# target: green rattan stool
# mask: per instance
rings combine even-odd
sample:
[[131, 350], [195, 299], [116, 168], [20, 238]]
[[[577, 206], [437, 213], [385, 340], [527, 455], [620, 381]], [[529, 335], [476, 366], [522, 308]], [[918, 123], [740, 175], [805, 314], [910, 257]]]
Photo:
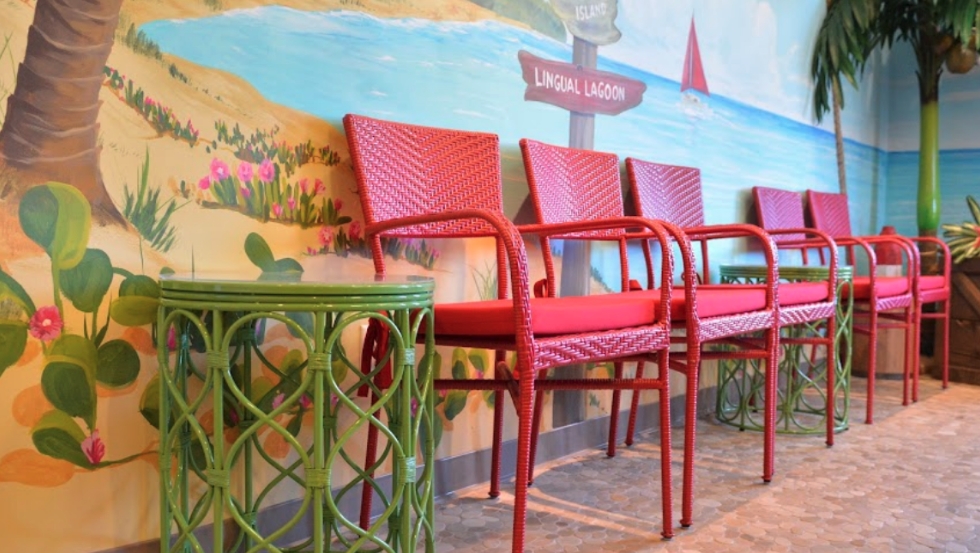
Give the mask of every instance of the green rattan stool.
[[[161, 552], [326, 552], [434, 550], [433, 514], [434, 396], [433, 386], [432, 279], [419, 277], [318, 278], [294, 273], [280, 273], [252, 278], [236, 275], [163, 276], [157, 328], [159, 405], [156, 410], [160, 432]], [[346, 355], [340, 339], [343, 330], [374, 318], [390, 330], [389, 349], [373, 371], [364, 375]], [[286, 340], [294, 349], [275, 364], [261, 347], [274, 325], [283, 324], [294, 339]], [[361, 529], [354, 514], [365, 481], [374, 489], [380, 509], [367, 529]], [[377, 462], [368, 468], [363, 465], [363, 438], [369, 425], [378, 426], [383, 442]], [[392, 386], [379, 389], [373, 381], [388, 359], [392, 359]], [[419, 336], [426, 335], [424, 353], [416, 360], [415, 343]], [[361, 386], [370, 389], [375, 402], [356, 397]], [[153, 401], [144, 401], [143, 414], [153, 417]], [[280, 444], [279, 456], [268, 447], [271, 442]], [[375, 471], [389, 474], [375, 479]]]

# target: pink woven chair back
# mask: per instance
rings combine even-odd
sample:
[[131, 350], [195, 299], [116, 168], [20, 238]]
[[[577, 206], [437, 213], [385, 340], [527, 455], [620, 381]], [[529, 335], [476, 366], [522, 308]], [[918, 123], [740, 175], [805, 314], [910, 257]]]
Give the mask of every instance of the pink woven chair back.
[[634, 158], [626, 158], [626, 164], [632, 197], [638, 215], [647, 218], [664, 220], [684, 228], [702, 226], [704, 222], [700, 170], [696, 168], [662, 164], [644, 161]]
[[[520, 141], [531, 197], [539, 222], [546, 224], [585, 221], [624, 216], [618, 157], [614, 154], [556, 146], [528, 139]], [[590, 238], [615, 238], [623, 235], [623, 229], [613, 229], [570, 234], [565, 237]]]
[[814, 228], [824, 231], [833, 238], [852, 236], [847, 197], [843, 194], [819, 192], [808, 190], [807, 195], [808, 206]]
[[[793, 191], [758, 186], [752, 188], [756, 214], [759, 226], [765, 230], [778, 230], [800, 228], [805, 228], [803, 199], [800, 193]], [[777, 243], [794, 242], [806, 239], [806, 234], [778, 234], [772, 235], [773, 241]]]
[[[364, 216], [368, 225], [396, 218], [432, 214], [462, 209], [483, 209], [502, 213], [501, 174], [498, 137], [493, 134], [461, 131], [397, 123], [348, 114], [344, 122]], [[388, 231], [384, 235], [419, 237], [463, 237], [486, 236], [492, 234], [491, 226], [484, 221], [475, 219], [422, 224]]]

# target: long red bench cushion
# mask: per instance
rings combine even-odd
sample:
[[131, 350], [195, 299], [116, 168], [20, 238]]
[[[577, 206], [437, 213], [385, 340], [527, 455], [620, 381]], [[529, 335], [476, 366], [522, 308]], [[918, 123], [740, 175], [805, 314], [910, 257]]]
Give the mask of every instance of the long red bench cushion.
[[[660, 297], [658, 289], [645, 291], [577, 297], [547, 298], [531, 298], [530, 303], [532, 332], [537, 335], [555, 335], [585, 333], [652, 324], [656, 319]], [[513, 336], [516, 328], [512, 302], [508, 299], [474, 302], [437, 304], [435, 308], [435, 327], [437, 335], [464, 336]], [[697, 288], [697, 309], [700, 318], [728, 315], [757, 311], [765, 308], [765, 288], [760, 285], [708, 285]], [[781, 305], [794, 305], [827, 301], [827, 283], [805, 283], [782, 284], [778, 287]], [[671, 302], [671, 318], [675, 321], [684, 320], [686, 300], [683, 289], [674, 288]]]

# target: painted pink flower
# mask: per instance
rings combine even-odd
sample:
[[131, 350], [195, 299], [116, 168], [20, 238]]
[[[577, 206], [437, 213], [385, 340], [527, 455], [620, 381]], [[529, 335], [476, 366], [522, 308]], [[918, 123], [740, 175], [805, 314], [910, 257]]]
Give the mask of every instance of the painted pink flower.
[[333, 200], [334, 206], [334, 210], [339, 213], [343, 206], [343, 201], [339, 198], [337, 198]]
[[350, 224], [348, 231], [349, 236], [352, 241], [356, 241], [360, 239], [361, 233], [361, 226], [359, 221], [355, 221]]
[[175, 328], [171, 326], [168, 330], [167, 337], [167, 346], [170, 351], [176, 350], [177, 345], [176, 334]]
[[206, 175], [198, 181], [198, 185], [199, 189], [204, 190], [208, 190], [211, 185], [211, 179], [210, 175]]
[[144, 106], [148, 107], [152, 107], [154, 104], [153, 98], [147, 97], [144, 100]]
[[318, 234], [319, 240], [322, 246], [328, 247], [331, 245], [334, 235], [329, 227], [322, 227]]
[[299, 398], [299, 403], [302, 408], [307, 409], [311, 408], [313, 404], [312, 398], [308, 394], [304, 394]]
[[287, 203], [290, 210], [294, 210], [296, 207], [296, 202], [295, 198], [291, 197], [287, 198]]
[[239, 423], [239, 416], [237, 411], [233, 409], [225, 411], [226, 415], [231, 426], [237, 426]]
[[245, 186], [240, 187], [242, 195], [245, 199], [249, 199], [251, 196], [251, 190]]
[[282, 216], [283, 210], [282, 206], [278, 203], [274, 203], [272, 206], [272, 212], [274, 216], [278, 218]]
[[299, 181], [298, 185], [302, 194], [304, 194], [304, 195], [308, 193], [308, 178], [304, 178]]
[[210, 164], [210, 175], [213, 180], [222, 180], [230, 176], [230, 169], [226, 163], [215, 157]]
[[244, 182], [251, 182], [253, 175], [253, 168], [251, 164], [247, 162], [243, 162], [238, 165], [237, 174], [240, 180]]
[[315, 179], [315, 182], [313, 191], [313, 195], [316, 195], [321, 193], [325, 191], [325, 187], [321, 179]]
[[410, 406], [411, 410], [411, 416], [415, 418], [417, 411], [419, 404], [417, 398], [413, 397], [411, 400]]
[[55, 339], [61, 334], [64, 324], [59, 312], [56, 306], [45, 306], [36, 310], [29, 322], [30, 335], [45, 342]]
[[274, 179], [275, 175], [275, 167], [271, 160], [267, 158], [268, 159], [263, 160], [259, 168], [259, 177], [261, 181], [266, 183], [270, 182]]
[[311, 247], [307, 247], [307, 254], [310, 255], [316, 255], [318, 252], [319, 251]]
[[275, 396], [272, 401], [271, 405], [273, 410], [281, 406], [285, 398], [285, 394], [281, 392]]
[[92, 465], [96, 465], [104, 458], [106, 449], [104, 444], [99, 436], [99, 431], [95, 428], [90, 435], [81, 442], [82, 449], [88, 460]]

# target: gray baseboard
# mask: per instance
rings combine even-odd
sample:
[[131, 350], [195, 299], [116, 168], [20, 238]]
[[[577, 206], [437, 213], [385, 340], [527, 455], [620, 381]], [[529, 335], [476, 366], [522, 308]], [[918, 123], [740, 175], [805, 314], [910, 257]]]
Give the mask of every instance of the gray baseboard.
[[[536, 462], [541, 463], [557, 459], [583, 450], [606, 446], [609, 426], [609, 417], [605, 416], [562, 427], [540, 435]], [[435, 473], [435, 492], [438, 497], [490, 480], [491, 450], [485, 449], [453, 457], [437, 459]], [[268, 532], [280, 527], [296, 513], [302, 500], [290, 500], [262, 510], [258, 515], [258, 527]], [[659, 426], [659, 406], [654, 403], [641, 406], [637, 421], [637, 429], [641, 432], [655, 431]], [[502, 479], [513, 477], [516, 469], [516, 440], [510, 440], [503, 443], [501, 467]], [[160, 553], [160, 540], [149, 540], [94, 553]], [[312, 535], [312, 518], [308, 517], [291, 530], [280, 543], [300, 542]], [[360, 496], [359, 492], [348, 493], [339, 505], [344, 515], [356, 521]], [[683, 424], [684, 414], [684, 395], [673, 397], [671, 403], [672, 426]], [[714, 406], [715, 388], [702, 389], [699, 395], [699, 416], [704, 414], [709, 406]], [[206, 546], [212, 543], [213, 525], [204, 525], [196, 533], [201, 543]], [[619, 442], [624, 439], [628, 420], [628, 411], [620, 411]], [[228, 520], [225, 524], [225, 536], [233, 536], [236, 530], [235, 524]], [[383, 489], [390, 489], [390, 477], [386, 476], [376, 479]], [[379, 501], [374, 501], [375, 512], [380, 513]]]

